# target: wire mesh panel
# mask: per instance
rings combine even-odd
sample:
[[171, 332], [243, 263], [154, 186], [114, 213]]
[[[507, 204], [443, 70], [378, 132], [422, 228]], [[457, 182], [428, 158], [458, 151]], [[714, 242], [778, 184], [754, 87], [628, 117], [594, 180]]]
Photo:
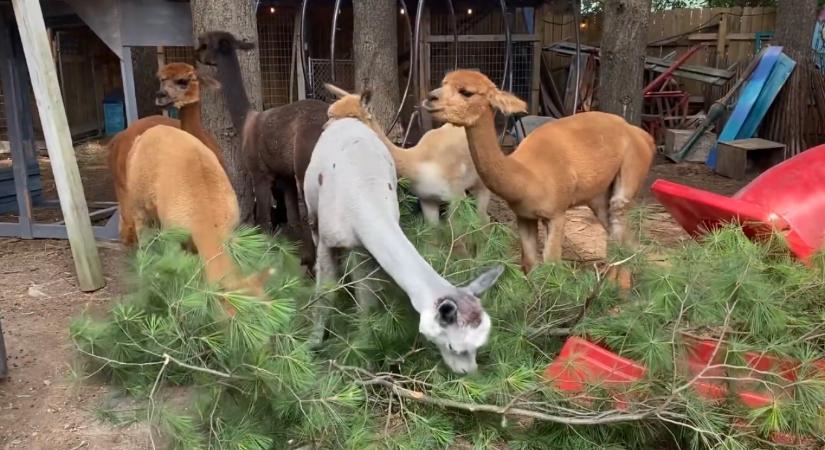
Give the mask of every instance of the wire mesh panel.
[[175, 46], [164, 47], [164, 59], [166, 64], [175, 63], [185, 63], [193, 65], [195, 64], [195, 56], [193, 47]]
[[[499, 87], [504, 75], [506, 51], [506, 43], [499, 41], [475, 41], [471, 42], [458, 42], [458, 67], [464, 69], [472, 69], [479, 70], [492, 80]], [[532, 79], [533, 47], [537, 43], [526, 41], [512, 42], [512, 55], [513, 71], [512, 90], [509, 85], [505, 88], [511, 91], [519, 97], [529, 103], [530, 99]], [[453, 69], [453, 42], [432, 42], [430, 52], [430, 89], [435, 88], [439, 86], [444, 75]]]
[[324, 88], [324, 83], [332, 83], [339, 87], [348, 91], [353, 91], [355, 87], [354, 78], [354, 65], [352, 60], [342, 60], [336, 59], [335, 64], [335, 69], [336, 75], [334, 83], [333, 82], [331, 63], [329, 59], [317, 59], [309, 58], [309, 73], [310, 91], [307, 96], [326, 101], [333, 101], [334, 97]]
[[261, 72], [262, 91], [263, 101], [265, 109], [290, 103], [289, 93], [290, 71], [292, 60], [292, 48], [294, 21], [294, 10], [285, 8], [271, 8], [258, 15], [258, 26]]

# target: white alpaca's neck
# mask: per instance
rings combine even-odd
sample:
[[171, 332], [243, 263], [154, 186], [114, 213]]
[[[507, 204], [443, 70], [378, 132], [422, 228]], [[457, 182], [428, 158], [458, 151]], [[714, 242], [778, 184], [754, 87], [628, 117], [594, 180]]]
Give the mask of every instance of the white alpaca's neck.
[[362, 226], [358, 233], [361, 243], [409, 297], [414, 308], [420, 313], [433, 308], [436, 300], [450, 291], [453, 286], [437, 273], [423, 258], [404, 234], [399, 224], [391, 219], [361, 221]]

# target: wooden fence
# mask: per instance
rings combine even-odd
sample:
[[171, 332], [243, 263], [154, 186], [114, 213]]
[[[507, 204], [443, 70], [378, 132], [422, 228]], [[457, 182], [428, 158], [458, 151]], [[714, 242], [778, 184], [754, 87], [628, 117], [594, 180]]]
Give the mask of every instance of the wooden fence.
[[[776, 15], [775, 8], [769, 7], [736, 7], [732, 8], [677, 9], [651, 13], [648, 29], [648, 55], [663, 57], [675, 51], [678, 56], [692, 46], [703, 42], [708, 44], [707, 48], [699, 52], [689, 60], [687, 64], [700, 64], [720, 68], [726, 68], [736, 63], [748, 60], [755, 54], [758, 45], [766, 43], [766, 37], [761, 33], [773, 33]], [[581, 23], [575, 23], [573, 16], [550, 13], [544, 13], [540, 31], [544, 45], [559, 41], [574, 41], [576, 28], [579, 27], [583, 44], [600, 46], [603, 19], [599, 14], [583, 17]]]

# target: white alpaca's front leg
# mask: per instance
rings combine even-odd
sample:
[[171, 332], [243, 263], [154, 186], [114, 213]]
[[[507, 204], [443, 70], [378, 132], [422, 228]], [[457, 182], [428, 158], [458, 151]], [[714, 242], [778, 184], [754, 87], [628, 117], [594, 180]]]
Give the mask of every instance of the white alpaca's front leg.
[[326, 326], [326, 320], [328, 316], [328, 293], [323, 292], [330, 283], [335, 281], [337, 277], [336, 263], [333, 251], [331, 248], [319, 242], [317, 246], [316, 255], [316, 298], [315, 303], [312, 307], [313, 328], [309, 340], [310, 346], [316, 348], [322, 343], [325, 332]]

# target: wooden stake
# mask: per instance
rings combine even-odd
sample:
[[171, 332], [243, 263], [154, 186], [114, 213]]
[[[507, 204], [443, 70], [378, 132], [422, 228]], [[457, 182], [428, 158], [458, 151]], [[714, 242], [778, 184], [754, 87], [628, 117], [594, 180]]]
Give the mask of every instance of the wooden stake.
[[86, 292], [97, 290], [105, 285], [102, 273], [100, 260], [94, 240], [88, 209], [73, 148], [68, 124], [50, 48], [40, 2], [35, 0], [12, 0], [15, 15], [27, 63], [57, 190], [75, 265], [80, 289]]

